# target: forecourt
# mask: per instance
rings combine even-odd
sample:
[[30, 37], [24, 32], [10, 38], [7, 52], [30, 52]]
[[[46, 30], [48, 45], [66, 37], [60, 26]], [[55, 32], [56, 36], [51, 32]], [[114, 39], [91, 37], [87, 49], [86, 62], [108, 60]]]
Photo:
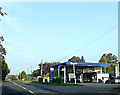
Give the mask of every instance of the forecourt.
[[[109, 79], [109, 73], [105, 73], [105, 71], [103, 74], [102, 67], [106, 67], [110, 65], [107, 63], [93, 63], [77, 62], [73, 63], [75, 62], [65, 62], [63, 63], [52, 65], [50, 67], [50, 83], [52, 80], [53, 77], [54, 79], [54, 69], [57, 68], [58, 70], [58, 77], [59, 77], [61, 73], [65, 73], [63, 74], [64, 80], [64, 82], [65, 84], [68, 78], [70, 82], [71, 78], [74, 78], [75, 81], [74, 81], [76, 84], [76, 79], [80, 81], [80, 83], [86, 82], [90, 81], [88, 82], [104, 82]], [[69, 73], [69, 75], [66, 74], [67, 68], [69, 68], [73, 69], [73, 73]], [[82, 69], [82, 73], [76, 74], [76, 70], [78, 69]], [[85, 69], [89, 69], [89, 72], [85, 73], [85, 71], [84, 73]]]

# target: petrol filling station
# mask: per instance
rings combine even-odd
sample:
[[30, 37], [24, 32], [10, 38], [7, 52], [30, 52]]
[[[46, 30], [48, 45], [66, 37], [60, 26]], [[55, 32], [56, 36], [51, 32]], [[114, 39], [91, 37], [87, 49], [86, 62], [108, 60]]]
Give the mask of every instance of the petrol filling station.
[[[105, 82], [109, 77], [109, 73], [105, 73], [105, 71], [103, 74], [102, 67], [106, 67], [110, 65], [107, 63], [94, 63], [78, 62], [73, 63], [75, 62], [65, 62], [63, 63], [52, 65], [50, 67], [50, 80], [51, 82], [53, 77], [54, 79], [54, 71], [56, 67], [58, 70], [58, 76], [59, 78], [62, 74], [63, 80], [64, 78], [64, 83], [69, 82], [71, 82], [71, 80], [74, 80], [75, 84], [79, 81], [80, 83], [87, 82]], [[73, 72], [72, 73], [68, 73], [66, 72], [69, 67], [70, 70], [71, 68]], [[77, 74], [76, 75], [76, 71], [77, 69], [82, 70], [82, 72]], [[89, 72], [85, 72], [86, 69], [89, 69]]]

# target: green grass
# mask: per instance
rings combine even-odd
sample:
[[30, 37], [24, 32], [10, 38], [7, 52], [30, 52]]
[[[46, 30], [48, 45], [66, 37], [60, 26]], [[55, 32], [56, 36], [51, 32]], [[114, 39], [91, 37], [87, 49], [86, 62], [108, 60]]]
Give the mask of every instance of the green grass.
[[32, 82], [34, 80], [26, 80], [23, 82]]
[[12, 80], [10, 81], [15, 81], [24, 82], [22, 80]]
[[0, 80], [0, 83], [2, 83], [2, 80]]
[[45, 84], [53, 85], [64, 86], [81, 86], [78, 84], [74, 84], [70, 83], [72, 84], [68, 83], [70, 84], [64, 83], [54, 83], [48, 82], [50, 83], [42, 83]]
[[[43, 84], [53, 85], [64, 86], [82, 86], [82, 85], [71, 83], [57, 83], [45, 82], [47, 83], [41, 83]], [[42, 82], [37, 81], [33, 81], [33, 83], [40, 83]]]
[[24, 82], [32, 82], [32, 80], [24, 80], [26, 81], [20, 80], [11, 80], [13, 81]]
[[34, 83], [41, 83], [38, 81], [31, 81]]
[[49, 82], [43, 83], [39, 81], [35, 81], [29, 80], [24, 81], [20, 80], [17, 80], [15, 81], [26, 82], [38, 83], [51, 85], [64, 86], [83, 86], [83, 85], [71, 83], [53, 83]]

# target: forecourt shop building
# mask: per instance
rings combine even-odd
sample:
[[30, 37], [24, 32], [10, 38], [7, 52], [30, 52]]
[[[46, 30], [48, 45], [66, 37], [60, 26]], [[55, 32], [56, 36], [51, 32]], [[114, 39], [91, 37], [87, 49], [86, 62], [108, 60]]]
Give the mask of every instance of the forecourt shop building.
[[[102, 68], [102, 67], [106, 67], [110, 65], [107, 63], [94, 63], [78, 62], [73, 63], [75, 62], [66, 62], [62, 63], [53, 65], [50, 66], [50, 80], [51, 82], [53, 77], [54, 79], [54, 71], [56, 67], [58, 70], [58, 77], [60, 77], [62, 73], [63, 80], [64, 78], [64, 83], [69, 82], [72, 80], [70, 79], [74, 79], [75, 84], [77, 81], [78, 81], [82, 83], [85, 82], [100, 82], [100, 81], [105, 83], [105, 82], [109, 77], [109, 73], [103, 73]], [[72, 69], [73, 73], [68, 73], [66, 72], [68, 68], [71, 69]], [[82, 72], [78, 74], [76, 74], [76, 70], [78, 69], [82, 70]], [[86, 68], [89, 72], [85, 72]]]

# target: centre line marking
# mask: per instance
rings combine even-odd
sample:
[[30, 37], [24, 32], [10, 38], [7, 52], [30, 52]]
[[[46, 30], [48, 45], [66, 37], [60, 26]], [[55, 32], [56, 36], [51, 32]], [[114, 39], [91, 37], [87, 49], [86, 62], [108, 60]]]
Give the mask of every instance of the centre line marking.
[[29, 90], [26, 88], [12, 81], [11, 80], [12, 83], [18, 86], [32, 94], [36, 94], [30, 90]]

